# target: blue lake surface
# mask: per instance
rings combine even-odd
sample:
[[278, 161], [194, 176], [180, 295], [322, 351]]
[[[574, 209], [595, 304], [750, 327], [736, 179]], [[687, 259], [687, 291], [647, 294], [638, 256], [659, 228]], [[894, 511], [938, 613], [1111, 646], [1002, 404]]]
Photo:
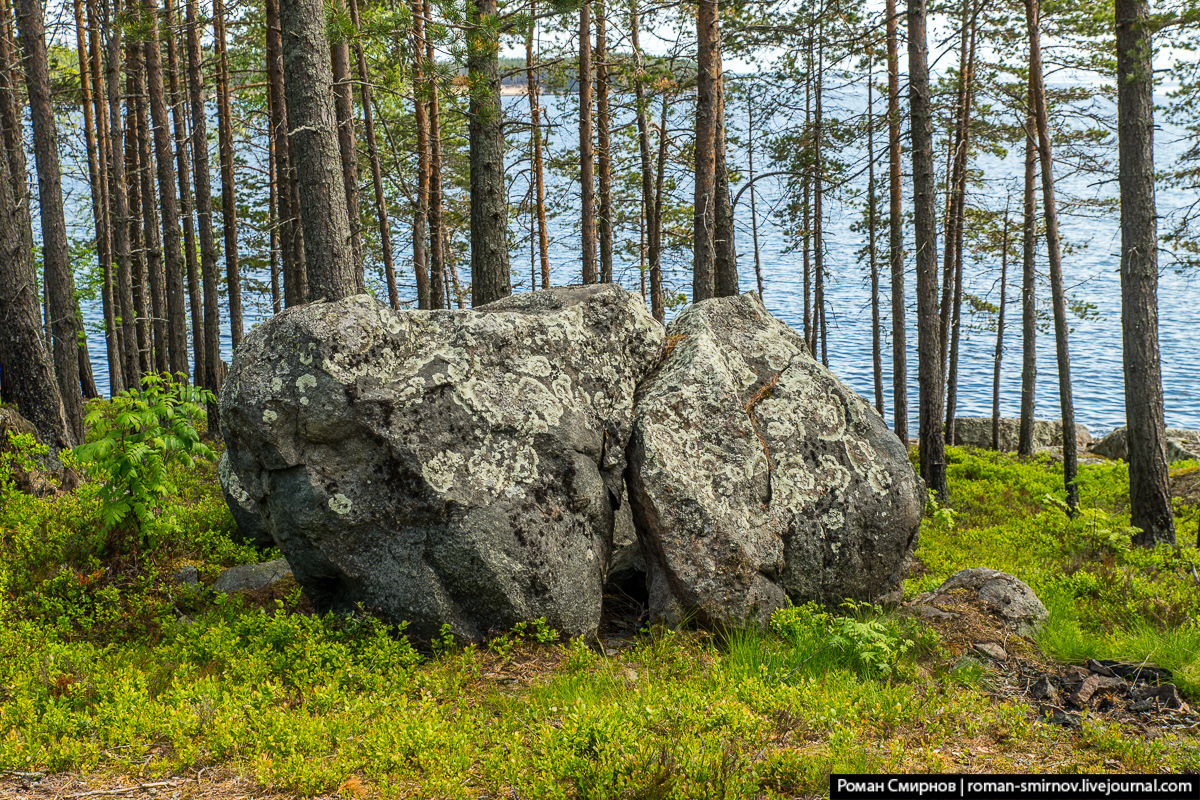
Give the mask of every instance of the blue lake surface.
[[[1125, 423], [1120, 319], [1119, 228], [1116, 209], [1088, 216], [1065, 214], [1060, 221], [1061, 234], [1076, 246], [1063, 260], [1068, 293], [1095, 307], [1085, 319], [1073, 318], [1070, 344], [1076, 419], [1097, 434]], [[856, 259], [864, 237], [849, 228], [860, 212], [831, 199], [825, 223], [830, 368], [847, 384], [874, 402], [870, 300], [866, 266]], [[1159, 287], [1159, 317], [1166, 423], [1174, 427], [1200, 428], [1200, 372], [1196, 360], [1200, 295], [1195, 276], [1175, 274], [1164, 256]], [[783, 188], [772, 178], [757, 182], [758, 234], [766, 306], [798, 330], [803, 325], [801, 254], [788, 252], [787, 223], [769, 212]], [[989, 319], [964, 314], [964, 335], [959, 358], [958, 415], [990, 415], [995, 332]], [[562, 202], [565, 212], [550, 221], [552, 280], [557, 285], [580, 282], [577, 183], [568, 175], [547, 174], [549, 194]], [[519, 137], [508, 154], [512, 209], [514, 291], [528, 291], [530, 282], [527, 148]], [[1001, 414], [1014, 417], [1019, 413], [1021, 341], [1019, 293], [1020, 263], [1010, 263], [1004, 363], [1001, 384]], [[1009, 193], [1015, 222], [1019, 227], [1021, 154], [1013, 152], [1006, 160], [980, 159], [975, 164], [989, 177], [987, 187], [973, 189], [969, 202], [1002, 209]], [[1048, 328], [1038, 340], [1037, 415], [1057, 419], [1059, 403], [1053, 339]], [[618, 203], [632, 204], [632, 224], [617, 235], [631, 245], [615, 257], [616, 281], [636, 292], [643, 282], [637, 263], [637, 188], [619, 196]], [[736, 208], [741, 287], [744, 291], [756, 288], [748, 192]], [[997, 258], [968, 263], [964, 281], [966, 291], [995, 304], [999, 299], [999, 262]], [[408, 219], [395, 214], [392, 229], [403, 298], [415, 300]], [[917, 403], [914, 275], [910, 255], [907, 275], [910, 430], [915, 436]], [[84, 307], [97, 382], [106, 393], [108, 377], [98, 302]], [[882, 262], [881, 295], [886, 419], [891, 420], [890, 291]], [[1067, 195], [1115, 198], [1116, 182], [1089, 176], [1061, 178], [1058, 190]], [[685, 253], [676, 253], [665, 264], [667, 287], [686, 296], [691, 290]], [[246, 330], [271, 315], [269, 296], [249, 291], [244, 298]], [[86, 236], [91, 215], [77, 180], [68, 201], [75, 207], [76, 235]], [[1196, 198], [1160, 189], [1158, 207], [1160, 218]], [[1161, 132], [1157, 144], [1160, 170], [1184, 147]], [[261, 236], [241, 220], [242, 255], [263, 248]], [[575, 97], [542, 96], [552, 118], [571, 109]], [[507, 97], [505, 108], [514, 119], [527, 119], [526, 98]], [[568, 146], [576, 135], [567, 124], [550, 129], [551, 140]], [[671, 165], [683, 197], [689, 196], [686, 162]], [[386, 297], [378, 269], [369, 264], [367, 279], [377, 296]], [[1039, 262], [1041, 302], [1047, 310], [1049, 293], [1043, 260]], [[248, 167], [265, 171], [265, 153], [247, 152]], [[747, 152], [731, 147], [730, 162], [745, 171]], [[457, 257], [464, 283], [469, 279], [465, 246], [460, 245]], [[232, 359], [227, 318], [223, 322], [223, 358]], [[251, 270], [246, 277], [265, 285], [267, 275]], [[762, 153], [755, 153], [759, 173], [769, 171]], [[881, 260], [887, 232], [880, 229]], [[250, 199], [266, 208], [266, 196]], [[1115, 172], [1115, 142], [1110, 157]], [[363, 194], [364, 208], [372, 196]]]

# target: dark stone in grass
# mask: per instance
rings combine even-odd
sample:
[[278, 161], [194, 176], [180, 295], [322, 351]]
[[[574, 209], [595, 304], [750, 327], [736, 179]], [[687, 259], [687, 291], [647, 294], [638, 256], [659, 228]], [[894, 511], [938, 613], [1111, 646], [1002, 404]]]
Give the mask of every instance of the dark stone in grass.
[[1030, 685], [1029, 690], [1029, 694], [1032, 699], [1043, 702], [1052, 706], [1056, 706], [1060, 704], [1059, 694], [1056, 688], [1047, 676], [1043, 675]]
[[213, 591], [227, 593], [260, 591], [292, 576], [292, 571], [285, 559], [280, 558], [265, 563], [241, 565], [224, 570], [213, 584]]
[[287, 309], [250, 333], [239, 347], [220, 399], [228, 459], [223, 481], [242, 529], [257, 539], [260, 527], [285, 554], [307, 596], [319, 610], [363, 608], [429, 642], [446, 624], [458, 640], [477, 640], [538, 618], [568, 637], [593, 634], [600, 620], [602, 593], [622, 491], [635, 387], [662, 357], [663, 331], [640, 298], [609, 283], [520, 294], [468, 311], [394, 311], [365, 295]]
[[1116, 677], [1116, 673], [1109, 667], [1094, 659], [1089, 659], [1086, 665], [1089, 670], [1096, 674], [1108, 677]]
[[1148, 701], [1159, 707], [1170, 709], [1181, 709], [1185, 705], [1178, 693], [1177, 687], [1172, 683], [1158, 686], [1136, 686], [1130, 691], [1135, 703]]
[[185, 586], [197, 586], [200, 582], [200, 577], [198, 569], [192, 565], [185, 565], [173, 574], [171, 579], [175, 584]]
[[691, 618], [704, 625], [735, 626], [764, 621], [786, 603], [896, 600], [907, 561], [915, 547], [925, 495], [906, 450], [871, 406], [810, 357], [800, 336], [767, 311], [755, 293], [701, 301], [685, 309], [667, 328], [670, 355], [639, 389], [630, 451], [629, 488], [635, 520], [648, 557], [651, 617], [675, 624]]
[[1072, 704], [1080, 708], [1085, 707], [1096, 693], [1100, 691], [1123, 691], [1127, 689], [1128, 685], [1123, 679], [1115, 677], [1107, 677], [1096, 675], [1089, 675], [1072, 693], [1069, 699]]
[[1040, 709], [1041, 716], [1047, 722], [1053, 725], [1071, 728], [1077, 728], [1081, 727], [1081, 719], [1080, 715], [1049, 706], [1044, 705]]
[[1116, 675], [1134, 683], [1162, 684], [1169, 683], [1173, 680], [1173, 674], [1169, 669], [1152, 664], [1144, 663], [1130, 663], [1111, 660], [1098, 660], [1098, 664], [1109, 669]]

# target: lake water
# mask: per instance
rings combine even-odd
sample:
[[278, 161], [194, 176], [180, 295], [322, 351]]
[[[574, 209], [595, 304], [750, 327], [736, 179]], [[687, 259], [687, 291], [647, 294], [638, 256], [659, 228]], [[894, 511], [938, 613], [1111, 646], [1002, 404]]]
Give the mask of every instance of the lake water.
[[[1065, 256], [1064, 272], [1069, 294], [1096, 307], [1086, 319], [1073, 319], [1070, 343], [1076, 417], [1096, 434], [1125, 423], [1120, 323], [1119, 228], [1115, 211], [1093, 217], [1065, 216], [1059, 224], [1064, 238], [1086, 246]], [[869, 284], [865, 267], [855, 257], [863, 238], [849, 229], [858, 212], [829, 201], [825, 225], [830, 368], [850, 386], [874, 402]], [[1159, 284], [1159, 316], [1167, 426], [1200, 428], [1200, 387], [1195, 360], [1196, 310], [1200, 295], [1193, 278], [1167, 270]], [[789, 253], [785, 224], [769, 214], [769, 206], [780, 198], [781, 185], [768, 178], [758, 182], [759, 242], [766, 307], [798, 330], [802, 324], [802, 267], [799, 253]], [[964, 335], [959, 358], [958, 415], [990, 415], [995, 337], [986, 320], [969, 318], [964, 311]], [[569, 177], [548, 173], [549, 192], [563, 202], [567, 211], [550, 222], [552, 279], [556, 286], [580, 281], [576, 183]], [[1021, 343], [1019, 292], [1020, 263], [1010, 263], [1004, 366], [1001, 384], [1001, 414], [1015, 417], [1019, 411]], [[527, 192], [526, 150], [519, 140], [509, 155], [515, 249], [512, 260], [515, 291], [528, 291], [530, 270], [527, 206], [520, 205]], [[1037, 416], [1056, 419], [1059, 401], [1053, 339], [1047, 332], [1038, 341]], [[987, 189], [977, 190], [971, 202], [1003, 207], [1005, 195], [1024, 166], [1020, 155], [979, 163], [992, 180]], [[736, 208], [741, 289], [756, 289], [748, 192]], [[915, 436], [917, 403], [914, 275], [910, 259], [907, 276], [910, 430]], [[999, 262], [968, 264], [964, 281], [966, 291], [998, 303]], [[402, 298], [415, 298], [408, 229], [392, 219]], [[885, 273], [880, 284], [884, 355], [885, 418], [891, 420], [890, 293]], [[616, 281], [635, 292], [642, 285], [635, 250], [615, 257]], [[1115, 197], [1115, 181], [1094, 186], [1095, 177], [1062, 180], [1061, 190], [1080, 195]], [[668, 288], [689, 295], [690, 279], [682, 253], [666, 266]], [[96, 329], [89, 338], [98, 385], [106, 392], [108, 379], [103, 338]], [[246, 296], [246, 329], [270, 315], [269, 297]], [[1159, 216], [1194, 199], [1160, 190]], [[574, 97], [542, 96], [553, 117], [575, 105]], [[526, 99], [507, 96], [505, 106], [515, 119], [527, 119]], [[1182, 147], [1158, 137], [1160, 169]], [[551, 138], [564, 145], [578, 142], [569, 124], [552, 129]], [[621, 202], [633, 204], [633, 228], [620, 233], [636, 244], [636, 195], [625, 195]], [[87, 321], [98, 329], [101, 314], [97, 303], [84, 308]], [[681, 187], [687, 187], [686, 162], [672, 167]], [[745, 152], [732, 150], [729, 161], [745, 168]], [[231, 359], [227, 319], [223, 331], [224, 359]], [[1014, 188], [1012, 206], [1015, 219], [1020, 207], [1019, 188]], [[767, 171], [762, 154], [755, 155], [759, 173]], [[457, 259], [465, 271], [468, 261], [464, 250]], [[380, 276], [368, 274], [368, 282], [380, 287]], [[1043, 283], [1039, 290], [1045, 302], [1049, 290]], [[91, 214], [75, 213], [75, 219], [87, 221]], [[886, 243], [886, 231], [880, 230], [881, 246]]]

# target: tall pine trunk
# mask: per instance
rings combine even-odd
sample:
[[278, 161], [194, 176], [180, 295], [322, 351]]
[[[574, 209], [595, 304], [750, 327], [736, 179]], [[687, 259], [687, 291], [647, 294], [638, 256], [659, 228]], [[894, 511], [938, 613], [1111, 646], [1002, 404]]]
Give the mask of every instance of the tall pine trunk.
[[893, 391], [893, 430], [902, 443], [908, 444], [907, 357], [906, 348], [906, 316], [904, 282], [901, 152], [900, 136], [898, 26], [895, 0], [886, 0], [886, 27], [888, 71], [889, 228], [889, 268], [891, 292]]
[[298, 195], [287, 116], [279, 8], [279, 0], [265, 0], [266, 32], [266, 53], [271, 126], [276, 144], [274, 155], [278, 203], [285, 307], [290, 307], [306, 303], [308, 298], [307, 276], [304, 261], [303, 231], [299, 220]]
[[579, 152], [581, 199], [580, 220], [581, 224], [582, 282], [588, 284], [597, 282], [596, 261], [597, 228], [595, 208], [595, 188], [594, 171], [595, 163], [592, 109], [592, 66], [590, 0], [585, 0], [579, 9], [579, 129], [580, 147]]
[[[350, 245], [360, 290], [364, 289], [360, 208], [359, 204], [358, 173], [354, 107], [349, 48], [348, 42], [338, 36], [331, 45], [331, 59], [335, 111], [338, 127], [338, 141], [343, 173], [344, 188], [350, 232]], [[344, 8], [344, 0], [336, 0], [334, 8]]]
[[336, 300], [358, 293], [361, 274], [356, 266], [350, 244], [350, 230], [344, 191], [342, 164], [337, 138], [337, 123], [332, 97], [332, 73], [329, 48], [325, 36], [324, 4], [320, 0], [284, 0], [281, 9], [283, 53], [289, 121], [291, 127], [299, 189], [310, 300]]
[[147, 100], [148, 72], [144, 48], [135, 45], [137, 66], [136, 73], [135, 109], [137, 120], [137, 152], [139, 195], [141, 202], [145, 279], [150, 301], [149, 327], [151, 331], [152, 351], [149, 358], [154, 372], [162, 374], [169, 371], [165, 276], [163, 268], [163, 251], [159, 223], [158, 205], [154, 185], [154, 160], [151, 150], [151, 130]]
[[[541, 114], [539, 106], [540, 87], [533, 59], [533, 37], [534, 25], [531, 24], [526, 37], [526, 82], [528, 100], [530, 107], [532, 162], [535, 207], [534, 212], [537, 223], [538, 249], [540, 264], [541, 288], [547, 290], [550, 286], [550, 273], [547, 226], [545, 210], [545, 196]], [[533, 4], [531, 0], [530, 9], [533, 16]]]
[[880, 313], [879, 294], [879, 277], [876, 240], [877, 206], [875, 172], [874, 128], [875, 124], [872, 62], [869, 66], [867, 79], [868, 93], [868, 199], [867, 218], [868, 226], [868, 255], [871, 289], [872, 331], [872, 356], [876, 409], [882, 417], [884, 413]]
[[197, 244], [191, 183], [191, 159], [189, 154], [186, 100], [181, 85], [181, 67], [177, 50], [177, 20], [172, 0], [164, 0], [165, 20], [168, 28], [167, 47], [174, 148], [176, 160], [180, 215], [182, 219], [183, 238], [191, 324], [194, 376], [198, 382], [202, 382], [205, 362], [205, 348], [203, 299], [200, 286], [200, 269], [197, 260]]
[[425, 42], [426, 69], [429, 117], [430, 171], [430, 185], [428, 222], [431, 308], [449, 308], [449, 298], [445, 278], [446, 260], [444, 254], [445, 231], [442, 222], [441, 152], [441, 132], [439, 88], [434, 76], [435, 58], [431, 29], [432, 25], [432, 15], [430, 1], [424, 0], [422, 7], [426, 33]]
[[1176, 544], [1176, 540], [1167, 473], [1157, 315], [1157, 250], [1153, 147], [1153, 81], [1150, 13], [1147, 0], [1116, 0], [1119, 164], [1122, 244], [1121, 249], [1122, 331], [1132, 524], [1143, 531], [1134, 538], [1137, 545]]
[[[413, 40], [412, 77], [417, 143], [418, 180], [412, 232], [414, 269], [418, 295], [418, 308], [431, 309], [427, 248], [427, 236], [430, 184], [428, 103], [425, 95], [424, 62], [424, 24], [421, 0], [413, 0]], [[377, 184], [377, 207], [384, 208], [381, 191], [381, 185]], [[372, 155], [373, 176], [376, 172], [377, 157]], [[365, 74], [365, 57], [360, 68]], [[364, 74], [363, 81], [364, 91], [367, 85]], [[389, 291], [394, 280], [389, 281]], [[368, 103], [364, 95], [364, 106]]]
[[[3, 375], [5, 395], [34, 426], [43, 442], [56, 451], [72, 447], [76, 440], [65, 415], [52, 363], [42, 337], [41, 318], [32, 248], [26, 247], [31, 236], [29, 206], [24, 197], [24, 181], [15, 182], [11, 170], [0, 169], [0, 305], [6, 318], [0, 328], [0, 371]], [[4, 128], [19, 124], [20, 120], [11, 116], [16, 104], [5, 99], [0, 105]], [[11, 92], [11, 84], [3, 87], [6, 94]], [[0, 65], [0, 69], [7, 72], [7, 65]]]
[[596, 121], [597, 125], [598, 213], [598, 238], [600, 258], [600, 282], [611, 283], [613, 279], [613, 241], [612, 174], [610, 137], [611, 117], [609, 105], [609, 93], [607, 31], [605, 0], [593, 0], [595, 9], [596, 45], [595, 79], [597, 108]]
[[1018, 455], [1025, 457], [1033, 456], [1033, 432], [1036, 392], [1036, 339], [1037, 333], [1036, 310], [1036, 248], [1037, 244], [1036, 201], [1036, 135], [1032, 95], [1027, 92], [1027, 110], [1025, 124], [1026, 140], [1023, 197], [1022, 248], [1022, 381], [1018, 443]]
[[511, 281], [507, 240], [507, 200], [504, 179], [503, 115], [500, 101], [499, 46], [497, 30], [498, 14], [496, 0], [471, 0], [469, 18], [467, 70], [470, 89], [469, 111], [471, 282], [472, 306], [480, 306], [511, 294]]
[[1046, 95], [1043, 81], [1040, 45], [1038, 0], [1025, 0], [1030, 43], [1030, 77], [1038, 135], [1038, 151], [1040, 166], [1054, 322], [1063, 436], [1063, 457], [1064, 479], [1069, 514], [1074, 515], [1078, 512], [1079, 491], [1076, 481], [1077, 467], [1077, 445], [1068, 342], [1068, 326], [1056, 205], [1053, 181], [1053, 167]]
[[[210, 165], [207, 138], [207, 119], [204, 101], [205, 93], [199, 30], [198, 0], [186, 0], [188, 65], [188, 84], [191, 116], [192, 152], [194, 166], [204, 308], [204, 336], [205, 362], [203, 387], [215, 393], [220, 391], [223, 374], [220, 343], [220, 315], [218, 293], [217, 255], [213, 230]], [[210, 406], [209, 415], [209, 432], [215, 434], [219, 431], [219, 420]]]
[[124, 120], [122, 112], [120, 83], [123, 67], [122, 28], [113, 18], [121, 13], [120, 3], [115, 1], [110, 13], [109, 3], [103, 4], [104, 14], [104, 27], [109, 31], [106, 75], [109, 122], [109, 148], [107, 154], [110, 172], [109, 180], [111, 205], [110, 214], [118, 273], [115, 295], [118, 316], [121, 321], [119, 337], [122, 354], [124, 386], [133, 389], [140, 389], [141, 373], [132, 284], [132, 251], [131, 232], [132, 222], [129, 201], [129, 177], [126, 173]]
[[98, 172], [93, 199], [98, 202], [99, 210], [97, 240], [97, 252], [101, 268], [101, 292], [109, 376], [110, 398], [125, 390], [121, 348], [118, 334], [116, 300], [114, 296], [114, 267], [115, 253], [109, 179], [109, 162], [111, 150], [109, 139], [104, 87], [101, 34], [95, 0], [87, 0], [88, 44], [93, 112], [97, 134], [96, 151]]
[[41, 0], [18, 0], [17, 20], [24, 53], [24, 65], [39, 191], [39, 211], [47, 300], [50, 308], [53, 343], [53, 359], [64, 413], [74, 442], [83, 441], [83, 402], [80, 379], [79, 338], [83, 333], [75, 301], [74, 282], [69, 259], [58, 147], [42, 12]]
[[226, 45], [225, 12], [223, 0], [213, 0], [214, 24], [214, 41], [217, 58], [217, 78], [218, 142], [221, 166], [222, 188], [222, 213], [228, 301], [232, 347], [236, 349], [240, 344], [244, 335], [240, 272], [237, 235], [237, 214], [235, 192], [233, 130], [228, 60]]
[[[646, 221], [646, 232], [650, 279], [650, 303], [653, 316], [661, 323], [665, 318], [661, 282], [661, 266], [658, 262], [660, 249], [657, 245], [660, 230], [655, 223], [657, 219], [657, 199], [655, 193], [653, 163], [649, 133], [648, 104], [644, 84], [646, 80], [644, 62], [639, 42], [640, 21], [635, 7], [631, 11], [631, 42], [637, 73], [634, 78], [634, 85], [641, 169], [642, 204]], [[665, 137], [665, 131], [660, 131], [660, 141]]]
[[937, 295], [936, 194], [932, 145], [932, 118], [928, 69], [928, 49], [926, 33], [927, 0], [911, 0], [908, 9], [908, 39], [914, 208], [918, 312], [918, 340], [920, 473], [926, 484], [942, 500], [948, 496], [944, 443], [941, 430], [943, 375], [940, 353]]
[[697, 84], [696, 97], [694, 205], [693, 215], [694, 253], [692, 300], [697, 302], [714, 297], [716, 292], [715, 275], [717, 258], [715, 244], [716, 143], [719, 109], [719, 82], [720, 78], [718, 0], [698, 0], [697, 29]]
[[1000, 297], [997, 321], [997, 333], [993, 369], [992, 441], [992, 450], [1000, 451], [1000, 391], [1001, 369], [1004, 348], [1007, 278], [1010, 237], [1010, 220], [1008, 204], [1006, 200], [1001, 241], [1001, 258]]
[[176, 175], [173, 160], [172, 139], [166, 101], [158, 22], [158, 11], [154, 0], [144, 0], [148, 37], [145, 43], [146, 74], [153, 131], [162, 229], [166, 297], [167, 351], [170, 373], [188, 376], [187, 349], [187, 306], [185, 292], [185, 269], [183, 261], [182, 237], [176, 191]]

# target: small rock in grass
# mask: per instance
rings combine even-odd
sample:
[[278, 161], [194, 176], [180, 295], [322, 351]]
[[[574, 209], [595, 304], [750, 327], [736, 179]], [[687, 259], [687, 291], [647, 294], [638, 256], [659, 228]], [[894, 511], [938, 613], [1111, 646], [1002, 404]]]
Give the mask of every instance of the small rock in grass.
[[1171, 683], [1174, 674], [1168, 669], [1150, 663], [1128, 663], [1109, 660], [1101, 660], [1097, 663], [1112, 670], [1117, 675], [1131, 682], [1162, 684]]
[[213, 585], [214, 591], [227, 593], [256, 591], [264, 589], [292, 576], [292, 570], [285, 559], [279, 558], [268, 562], [235, 566], [222, 572]]
[[1004, 648], [996, 643], [987, 642], [985, 643], [974, 643], [973, 648], [989, 658], [996, 661], [1005, 661], [1007, 658], [1007, 654]]
[[1116, 677], [1116, 673], [1109, 667], [1094, 659], [1089, 659], [1086, 665], [1089, 670], [1096, 674], [1108, 677]]
[[192, 565], [185, 565], [173, 574], [171, 580], [178, 585], [191, 587], [200, 584], [200, 577], [198, 569]]
[[1149, 701], [1161, 707], [1171, 709], [1182, 709], [1185, 705], [1178, 693], [1177, 687], [1172, 683], [1156, 687], [1138, 686], [1133, 688], [1131, 693], [1135, 701], [1135, 705], [1143, 701]]
[[1045, 702], [1050, 705], [1058, 705], [1060, 702], [1058, 692], [1047, 676], [1042, 676], [1029, 687], [1029, 694], [1032, 699]]
[[1081, 724], [1081, 720], [1078, 714], [1067, 712], [1051, 706], [1043, 705], [1040, 709], [1041, 716], [1047, 722], [1051, 724], [1071, 728], [1078, 728]]

